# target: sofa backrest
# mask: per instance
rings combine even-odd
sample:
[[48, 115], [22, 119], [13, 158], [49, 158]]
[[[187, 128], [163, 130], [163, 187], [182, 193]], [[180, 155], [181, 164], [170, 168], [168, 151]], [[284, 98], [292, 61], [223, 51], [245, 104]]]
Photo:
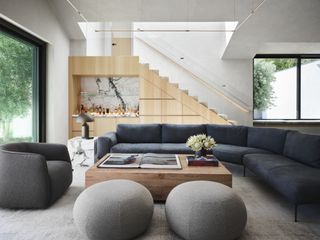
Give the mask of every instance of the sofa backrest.
[[207, 135], [208, 135], [214, 138], [217, 143], [228, 144], [232, 145], [245, 146], [247, 145], [247, 141], [248, 127], [242, 126], [221, 125], [212, 124], [208, 124], [206, 125]]
[[247, 146], [250, 147], [254, 147], [263, 149], [268, 150], [275, 153], [282, 154], [288, 130], [285, 130], [273, 128], [265, 128], [249, 127], [248, 129], [248, 133]]
[[161, 143], [161, 124], [118, 124], [116, 133], [118, 142], [121, 143]]
[[186, 124], [182, 125], [178, 124], [163, 124], [162, 127], [162, 142], [165, 143], [186, 143], [187, 140], [190, 136], [198, 134], [206, 134], [206, 127], [205, 125], [193, 124]]
[[304, 134], [296, 131], [292, 131], [287, 134], [287, 135], [283, 154], [288, 157], [292, 159], [300, 162], [310, 166], [320, 168], [320, 136], [316, 135]]

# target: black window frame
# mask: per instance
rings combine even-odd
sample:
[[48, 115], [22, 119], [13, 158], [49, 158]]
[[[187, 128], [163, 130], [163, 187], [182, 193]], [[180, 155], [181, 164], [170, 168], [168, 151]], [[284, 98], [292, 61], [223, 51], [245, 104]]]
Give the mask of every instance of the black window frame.
[[[278, 118], [270, 119], [272, 118], [264, 119], [255, 119], [253, 113], [254, 109], [254, 105], [253, 104], [252, 119], [255, 121], [272, 121], [276, 120], [291, 121], [319, 121], [320, 119], [320, 118], [301, 118], [301, 60], [304, 59], [320, 59], [320, 54], [256, 54], [252, 61], [253, 71], [254, 73], [254, 60], [257, 59], [262, 58], [260, 59], [267, 58], [271, 59], [274, 58], [293, 58], [297, 59], [297, 72], [296, 76], [297, 76], [296, 82], [297, 80], [297, 84], [296, 97], [297, 95], [296, 104], [296, 118], [294, 119], [288, 119]], [[254, 76], [252, 76], [253, 81], [252, 84], [254, 84]], [[254, 86], [252, 89], [253, 89], [254, 92]]]
[[38, 74], [37, 80], [38, 88], [38, 131], [37, 142], [46, 142], [46, 85], [47, 51], [47, 43], [31, 34], [25, 31], [11, 23], [1, 18], [0, 19], [0, 31], [4, 32], [16, 38], [24, 41], [36, 46], [38, 49], [38, 70], [37, 74]]

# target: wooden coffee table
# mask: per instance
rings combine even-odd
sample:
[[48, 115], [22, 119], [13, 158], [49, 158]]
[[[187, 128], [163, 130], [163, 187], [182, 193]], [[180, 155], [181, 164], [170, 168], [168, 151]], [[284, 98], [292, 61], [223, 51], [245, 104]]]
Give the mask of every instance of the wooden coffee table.
[[85, 183], [87, 187], [99, 182], [116, 179], [126, 179], [135, 181], [145, 186], [151, 193], [155, 201], [164, 201], [172, 189], [179, 184], [189, 181], [204, 180], [218, 182], [228, 186], [232, 188], [232, 175], [224, 165], [220, 162], [218, 167], [188, 166], [186, 160], [186, 155], [178, 155], [181, 163], [182, 168], [181, 170], [165, 169], [125, 169], [103, 168], [96, 167], [106, 158], [103, 158], [92, 167], [86, 171]]

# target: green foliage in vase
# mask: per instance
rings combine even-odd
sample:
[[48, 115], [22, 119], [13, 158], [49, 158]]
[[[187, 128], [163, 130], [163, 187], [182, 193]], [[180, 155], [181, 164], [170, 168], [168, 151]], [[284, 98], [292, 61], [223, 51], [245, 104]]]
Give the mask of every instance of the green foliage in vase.
[[262, 59], [255, 59], [254, 62], [254, 79], [253, 83], [254, 93], [253, 100], [254, 98], [254, 109], [258, 110], [263, 111], [273, 106], [274, 91], [273, 90], [272, 84], [275, 80], [274, 73], [276, 70], [276, 66], [271, 62], [266, 61]]
[[32, 97], [33, 53], [33, 48], [26, 43], [19, 41], [0, 32], [0, 120], [4, 141], [12, 136], [11, 124], [13, 119], [17, 117], [23, 117], [29, 112], [32, 102]]

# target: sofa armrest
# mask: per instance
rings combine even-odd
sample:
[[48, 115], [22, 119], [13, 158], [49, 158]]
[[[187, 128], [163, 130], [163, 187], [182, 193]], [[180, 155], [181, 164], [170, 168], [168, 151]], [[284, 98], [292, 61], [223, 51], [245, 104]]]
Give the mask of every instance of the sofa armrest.
[[62, 144], [58, 144], [40, 143], [28, 143], [27, 147], [29, 152], [39, 154], [44, 156], [48, 161], [53, 160], [58, 160], [65, 161], [71, 163], [69, 154], [68, 150], [66, 146]]
[[45, 208], [48, 206], [50, 197], [50, 182], [46, 160], [44, 156], [39, 154], [16, 152], [0, 150], [0, 206], [8, 208]]
[[108, 153], [110, 153], [111, 147], [117, 144], [117, 137], [115, 132], [110, 132], [103, 135], [104, 136], [99, 136], [95, 141], [94, 146], [95, 162], [96, 162]]

